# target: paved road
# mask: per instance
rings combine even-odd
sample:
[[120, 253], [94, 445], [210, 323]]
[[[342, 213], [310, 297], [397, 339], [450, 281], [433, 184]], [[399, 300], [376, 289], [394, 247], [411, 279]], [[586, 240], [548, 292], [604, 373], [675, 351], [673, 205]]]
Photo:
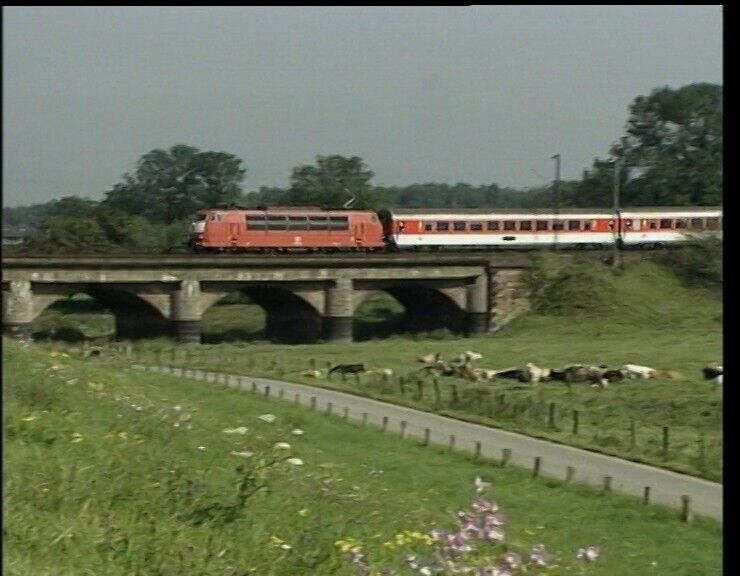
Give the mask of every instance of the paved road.
[[[509, 462], [514, 465], [532, 469], [536, 457], [540, 457], [540, 475], [564, 480], [567, 466], [575, 468], [574, 481], [600, 487], [604, 485], [604, 476], [611, 476], [612, 490], [642, 498], [646, 486], [650, 486], [650, 501], [677, 508], [682, 507], [682, 494], [691, 497], [691, 510], [696, 514], [710, 517], [722, 522], [723, 488], [721, 484], [661, 469], [502, 430], [483, 426], [353, 395], [294, 383], [260, 378], [174, 368], [172, 374], [212, 382], [220, 382], [232, 387], [264, 394], [267, 386], [271, 396], [309, 406], [314, 402], [317, 410], [327, 411], [331, 402], [332, 413], [343, 415], [346, 408], [349, 419], [358, 422], [366, 418], [368, 424], [383, 427], [383, 417], [387, 417], [387, 430], [399, 433], [402, 422], [406, 422], [406, 436], [424, 438], [426, 428], [430, 428], [430, 443], [449, 446], [450, 436], [454, 435], [454, 449], [474, 452], [477, 441], [481, 443], [481, 456], [501, 460], [504, 448], [511, 451]], [[169, 371], [169, 367], [148, 367], [153, 371]]]

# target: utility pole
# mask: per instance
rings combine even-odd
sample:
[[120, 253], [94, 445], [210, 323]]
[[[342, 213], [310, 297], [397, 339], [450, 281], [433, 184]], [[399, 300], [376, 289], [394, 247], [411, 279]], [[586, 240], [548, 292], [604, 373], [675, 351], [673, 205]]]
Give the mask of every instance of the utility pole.
[[[555, 160], [555, 172], [554, 191], [555, 195], [554, 204], [554, 211], [557, 220], [560, 212], [560, 185], [561, 163], [561, 154], [557, 153], [550, 158]], [[553, 249], [558, 250], [558, 235], [557, 230], [554, 229], [554, 242]]]
[[613, 267], [617, 267], [619, 264], [619, 248], [618, 244], [620, 239], [621, 218], [619, 212], [619, 200], [621, 169], [621, 163], [619, 159], [616, 159], [613, 164], [614, 170], [613, 199], [613, 207], [615, 216], [614, 231], [613, 254]]

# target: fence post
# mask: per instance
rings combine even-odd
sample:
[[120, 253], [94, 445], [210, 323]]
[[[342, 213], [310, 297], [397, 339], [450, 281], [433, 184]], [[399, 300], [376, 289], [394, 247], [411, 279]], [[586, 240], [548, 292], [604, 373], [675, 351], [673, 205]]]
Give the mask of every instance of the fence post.
[[401, 396], [405, 396], [405, 379], [403, 376], [399, 376], [399, 388]]
[[457, 387], [455, 384], [452, 384], [451, 387], [452, 396], [451, 397], [450, 407], [452, 408], [456, 408], [459, 404], [459, 399]]
[[367, 426], [368, 418], [368, 414], [367, 412], [363, 412], [362, 415], [362, 422], [363, 426]]
[[312, 396], [311, 399], [310, 404], [311, 410], [316, 410], [316, 407], [317, 401], [315, 396]]
[[348, 407], [344, 407], [343, 412], [343, 419], [344, 421], [348, 421], [349, 412], [349, 408]]
[[407, 422], [403, 420], [400, 423], [400, 437], [403, 438], [405, 437]]
[[566, 466], [566, 475], [565, 482], [568, 483], [572, 482], [573, 479], [575, 474], [575, 468], [572, 466]]
[[281, 401], [284, 397], [284, 389], [282, 388], [279, 390], [278, 397]]
[[387, 416], [383, 416], [382, 421], [382, 432], [386, 432], [388, 423], [388, 418]]
[[634, 450], [636, 446], [636, 423], [634, 418], [631, 418], [630, 425], [630, 450]]
[[441, 404], [441, 393], [439, 385], [439, 381], [437, 377], [433, 379], [433, 384], [435, 400], [435, 408], [438, 408]]
[[541, 458], [542, 457], [538, 456], [534, 458], [534, 462], [533, 475], [535, 477], [539, 476], [540, 469], [541, 463]]
[[650, 486], [645, 486], [643, 492], [643, 504], [645, 505], [649, 504], [650, 497], [650, 493], [651, 489]]
[[576, 435], [578, 434], [579, 426], [579, 411], [577, 410], [573, 410], [573, 427], [572, 432], [575, 436]]
[[424, 433], [424, 439], [423, 444], [424, 446], [428, 446], [430, 441], [430, 428], [426, 426]]
[[300, 402], [300, 395], [299, 393], [295, 393], [294, 398], [294, 402], [295, 404], [299, 404]]
[[423, 398], [423, 382], [420, 378], [416, 383], [417, 383], [417, 396], [416, 400], [420, 402]]
[[548, 421], [548, 425], [551, 429], [555, 427], [555, 403], [551, 402], [549, 405]]
[[475, 444], [474, 461], [478, 461], [480, 457], [481, 453], [481, 442], [476, 440]]
[[449, 450], [451, 453], [454, 449], [455, 443], [455, 435], [450, 435], [449, 444]]
[[669, 426], [662, 426], [662, 451], [664, 457], [668, 455], [669, 449]]
[[254, 393], [258, 392], [257, 391], [257, 385], [255, 381], [252, 381], [251, 386], [251, 391]]
[[605, 493], [610, 492], [611, 492], [611, 487], [612, 477], [609, 475], [605, 475], [603, 481], [603, 489]]
[[698, 457], [698, 461], [700, 469], [704, 469], [706, 465], [706, 449], [705, 436], [703, 432], [700, 432], [699, 436], [698, 445], [699, 452]]
[[689, 495], [681, 495], [682, 504], [681, 519], [684, 522], [689, 522], [691, 519], [691, 512], [690, 507], [691, 499]]
[[332, 402], [327, 402], [326, 407], [326, 413], [327, 415], [331, 415], [332, 414], [333, 404]]
[[270, 393], [270, 386], [268, 385], [267, 384], [264, 388], [264, 395], [267, 399], [269, 397]]
[[510, 459], [512, 453], [511, 449], [505, 447], [502, 451], [502, 467], [505, 467], [508, 463]]

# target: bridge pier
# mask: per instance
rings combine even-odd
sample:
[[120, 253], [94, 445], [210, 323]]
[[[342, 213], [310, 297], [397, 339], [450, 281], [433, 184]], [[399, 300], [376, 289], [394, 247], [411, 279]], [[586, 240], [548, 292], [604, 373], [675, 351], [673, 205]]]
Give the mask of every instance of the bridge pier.
[[488, 332], [490, 323], [489, 300], [488, 294], [489, 284], [488, 279], [486, 275], [478, 275], [473, 283], [467, 286], [467, 297], [465, 334], [469, 336], [477, 334], [483, 334]]
[[171, 298], [170, 334], [180, 343], [201, 343], [201, 328], [200, 324], [202, 316], [201, 307], [201, 293], [200, 282], [195, 280], [182, 280], [179, 289], [173, 292]]
[[33, 318], [33, 297], [30, 281], [22, 280], [9, 281], [9, 290], [3, 292], [3, 333], [15, 338], [22, 340], [31, 340], [32, 330], [31, 325]]
[[322, 339], [331, 342], [352, 342], [353, 338], [353, 280], [348, 278], [338, 278], [326, 291], [326, 304], [325, 313], [322, 319]]

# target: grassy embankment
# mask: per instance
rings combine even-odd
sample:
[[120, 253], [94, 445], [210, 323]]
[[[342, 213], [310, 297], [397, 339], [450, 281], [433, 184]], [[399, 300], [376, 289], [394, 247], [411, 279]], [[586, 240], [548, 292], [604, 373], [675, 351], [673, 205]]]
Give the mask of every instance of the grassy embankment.
[[[616, 272], [604, 267], [575, 271], [575, 277], [548, 281], [537, 310], [517, 319], [496, 335], [466, 339], [448, 336], [440, 339], [396, 336], [346, 345], [325, 344], [300, 346], [269, 345], [261, 341], [185, 347], [174, 351], [168, 341], [151, 341], [136, 344], [137, 352], [150, 354], [150, 360], [172, 362], [208, 369], [275, 377], [348, 391], [521, 432], [718, 480], [722, 474], [722, 390], [701, 378], [700, 369], [708, 362], [721, 360], [722, 309], [718, 295], [683, 285], [672, 273], [654, 263], [632, 261]], [[484, 354], [478, 366], [498, 369], [530, 362], [545, 367], [575, 362], [615, 365], [633, 363], [678, 371], [684, 376], [681, 380], [630, 381], [614, 384], [604, 391], [585, 384], [542, 383], [534, 387], [507, 380], [476, 384], [457, 378], [438, 378], [438, 395], [432, 378], [416, 382], [417, 355], [438, 351], [447, 358], [469, 349]], [[237, 331], [259, 334], [261, 320], [252, 306], [232, 304], [213, 307], [203, 320], [206, 342]], [[396, 377], [388, 383], [376, 377], [317, 379], [300, 375], [314, 363], [319, 367], [338, 362], [359, 362], [393, 369]], [[399, 309], [395, 301], [380, 296], [360, 310], [356, 321], [363, 333], [378, 333], [398, 319]], [[669, 427], [668, 453], [664, 452], [662, 427]], [[573, 430], [574, 411], [578, 411], [579, 432]], [[550, 403], [555, 404], [555, 421], [549, 422]]]
[[[493, 483], [487, 495], [497, 501], [507, 515], [506, 540], [509, 548], [522, 552], [542, 541], [558, 560], [547, 574], [717, 574], [721, 568], [721, 527], [704, 518], [685, 525], [675, 513], [614, 494], [600, 495], [589, 489], [531, 477], [526, 471], [474, 463], [463, 455], [445, 453], [290, 405], [167, 376], [137, 373], [95, 360], [85, 362], [34, 346], [25, 349], [7, 341], [3, 345], [4, 521], [4, 570], [11, 575], [226, 575], [352, 574], [334, 542], [353, 537], [377, 564], [401, 566], [406, 552], [422, 554], [429, 549], [417, 540], [393, 549], [383, 545], [405, 531], [427, 531], [433, 526], [453, 529], [455, 511], [467, 506], [472, 498], [471, 481], [478, 474]], [[585, 570], [575, 565], [574, 550], [583, 545], [600, 545], [603, 556]], [[259, 473], [256, 467], [278, 456], [301, 458], [302, 467], [283, 461]], [[223, 429], [246, 426], [246, 434], [224, 434]], [[280, 440], [292, 445], [287, 451], [272, 448]], [[272, 424], [259, 419], [265, 412], [276, 415]], [[299, 436], [290, 433], [296, 426], [305, 432]]]

